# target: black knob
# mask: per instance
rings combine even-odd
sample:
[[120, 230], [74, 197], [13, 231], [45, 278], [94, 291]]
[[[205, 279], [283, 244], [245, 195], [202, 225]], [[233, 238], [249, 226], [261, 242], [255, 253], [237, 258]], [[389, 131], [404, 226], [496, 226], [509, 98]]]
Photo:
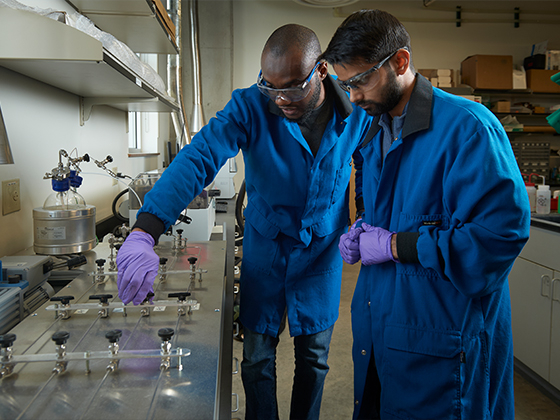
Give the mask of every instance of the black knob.
[[159, 260], [159, 264], [161, 265], [165, 265], [167, 263], [168, 259], [164, 257], [160, 257]]
[[182, 234], [184, 230], [182, 229], [177, 229], [176, 231], [179, 235], [183, 235]]
[[109, 162], [113, 162], [113, 159], [109, 154], [106, 159], [108, 163]]
[[98, 259], [95, 261], [98, 267], [103, 267], [104, 263], [105, 265], [106, 260], [104, 259]]
[[105, 337], [108, 339], [110, 343], [117, 343], [121, 337], [122, 335], [122, 331], [118, 329], [114, 329], [116, 330], [112, 330], [106, 333]]
[[156, 295], [152, 292], [148, 292], [146, 297], [143, 301], [143, 303], [145, 302], [149, 302], [151, 298], [152, 298]]
[[90, 158], [88, 154], [85, 154], [83, 157], [83, 161], [88, 162], [90, 161]]
[[171, 328], [162, 328], [158, 330], [158, 335], [162, 340], [163, 341], [169, 341], [174, 334], [174, 330]]
[[50, 301], [59, 301], [63, 304], [65, 305], [69, 304], [69, 301], [75, 298], [73, 297], [75, 296], [55, 296], [50, 299]]
[[69, 332], [65, 331], [60, 331], [53, 334], [52, 339], [55, 343], [57, 345], [62, 345], [66, 343], [69, 337]]
[[108, 299], [112, 298], [114, 296], [110, 294], [99, 294], [97, 295], [91, 295], [90, 294], [89, 299], [96, 299], [100, 300], [101, 303], [108, 303]]
[[7, 333], [9, 334], [0, 335], [0, 347], [4, 348], [11, 347], [12, 347], [13, 343], [16, 339], [16, 335], [11, 333]]
[[188, 260], [191, 265], [194, 265], [196, 263], [197, 259], [196, 257], [189, 257]]
[[177, 292], [173, 293], [169, 293], [168, 296], [169, 297], [176, 297], [181, 301], [187, 300], [186, 299], [186, 297], [191, 296], [191, 293], [189, 292]]
[[122, 244], [116, 244], [115, 247], [116, 250], [117, 248], [117, 251], [121, 248]]

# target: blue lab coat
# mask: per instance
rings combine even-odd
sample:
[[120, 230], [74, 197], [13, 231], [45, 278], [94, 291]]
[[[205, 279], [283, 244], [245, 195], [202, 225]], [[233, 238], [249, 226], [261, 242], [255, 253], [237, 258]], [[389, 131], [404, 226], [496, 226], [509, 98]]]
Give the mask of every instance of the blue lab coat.
[[260, 93], [256, 85], [233, 92], [231, 100], [181, 151], [146, 197], [139, 214], [146, 212], [156, 216], [168, 227], [195, 196], [212, 181], [223, 164], [241, 150], [244, 158], [247, 200], [240, 286], [241, 291], [240, 320], [250, 330], [276, 336], [286, 307], [291, 336], [312, 334], [323, 331], [333, 325], [338, 316], [342, 268], [342, 261], [337, 248], [340, 235], [345, 232], [349, 218], [348, 193], [353, 153], [363, 140], [372, 119], [361, 109], [351, 104], [346, 93], [329, 76], [323, 81], [334, 97], [333, 116], [326, 127], [318, 153], [314, 157], [298, 125], [281, 116], [279, 108]]
[[[508, 273], [529, 236], [530, 210], [526, 191], [507, 136], [498, 120], [484, 106], [435, 88], [421, 76], [417, 76], [402, 131], [391, 146], [384, 162], [381, 156], [382, 131], [375, 120], [372, 124], [372, 137], [362, 148], [365, 222], [393, 231], [419, 233], [416, 245], [419, 263], [386, 263], [362, 267], [352, 302], [353, 352], [355, 371], [355, 419], [363, 405], [376, 405], [374, 397], [380, 388], [379, 410], [381, 419], [513, 419], [513, 354]], [[380, 383], [366, 382], [368, 367], [373, 355]]]

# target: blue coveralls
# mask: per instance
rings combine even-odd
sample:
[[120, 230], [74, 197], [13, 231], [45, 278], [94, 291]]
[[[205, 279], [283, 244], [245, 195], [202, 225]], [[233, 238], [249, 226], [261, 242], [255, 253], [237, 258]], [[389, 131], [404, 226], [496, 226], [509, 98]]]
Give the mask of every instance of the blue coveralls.
[[298, 125], [281, 116], [281, 111], [259, 91], [256, 85], [234, 91], [228, 104], [183, 148], [147, 196], [139, 213], [147, 212], [158, 217], [167, 227], [175, 221], [180, 213], [204, 187], [210, 183], [225, 162], [242, 150], [245, 164], [245, 177], [248, 202], [245, 211], [245, 229], [243, 247], [243, 263], [240, 282], [241, 290], [240, 318], [244, 326], [259, 333], [276, 336], [286, 307], [291, 336], [308, 335], [326, 330], [334, 324], [338, 316], [342, 268], [342, 263], [337, 246], [340, 235], [345, 231], [349, 217], [348, 206], [348, 190], [353, 153], [363, 139], [372, 119], [362, 109], [351, 104], [346, 94], [328, 77], [323, 81], [334, 94], [333, 116], [326, 127], [318, 153], [314, 157]]
[[408, 419], [513, 419], [513, 354], [509, 292], [507, 275], [529, 236], [530, 210], [526, 191], [507, 136], [499, 122], [484, 106], [435, 88], [422, 76], [417, 76], [402, 130], [383, 161], [381, 152], [382, 131], [375, 120], [372, 124], [373, 139], [363, 145], [363, 194], [365, 209], [364, 222], [393, 231], [419, 233], [416, 245], [419, 263], [386, 263], [362, 267], [352, 302], [353, 354], [355, 373], [355, 418]]

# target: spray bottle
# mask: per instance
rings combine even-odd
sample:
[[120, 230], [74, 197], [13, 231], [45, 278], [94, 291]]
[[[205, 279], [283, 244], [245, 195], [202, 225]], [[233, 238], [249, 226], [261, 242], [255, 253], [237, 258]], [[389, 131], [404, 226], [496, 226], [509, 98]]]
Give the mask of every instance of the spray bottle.
[[551, 193], [549, 185], [545, 185], [545, 176], [538, 175], [543, 179], [543, 183], [538, 185], [536, 205], [536, 214], [550, 214], [550, 207]]

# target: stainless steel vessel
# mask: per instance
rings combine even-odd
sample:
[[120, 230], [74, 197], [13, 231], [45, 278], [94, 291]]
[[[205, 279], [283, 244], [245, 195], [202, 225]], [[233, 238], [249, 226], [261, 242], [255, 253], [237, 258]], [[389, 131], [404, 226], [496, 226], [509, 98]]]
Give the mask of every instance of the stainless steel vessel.
[[59, 255], [84, 252], [93, 249], [96, 244], [95, 219], [96, 207], [91, 205], [86, 205], [76, 209], [67, 209], [69, 210], [55, 209], [35, 208], [33, 211], [34, 233], [34, 250], [36, 254], [51, 255]]

